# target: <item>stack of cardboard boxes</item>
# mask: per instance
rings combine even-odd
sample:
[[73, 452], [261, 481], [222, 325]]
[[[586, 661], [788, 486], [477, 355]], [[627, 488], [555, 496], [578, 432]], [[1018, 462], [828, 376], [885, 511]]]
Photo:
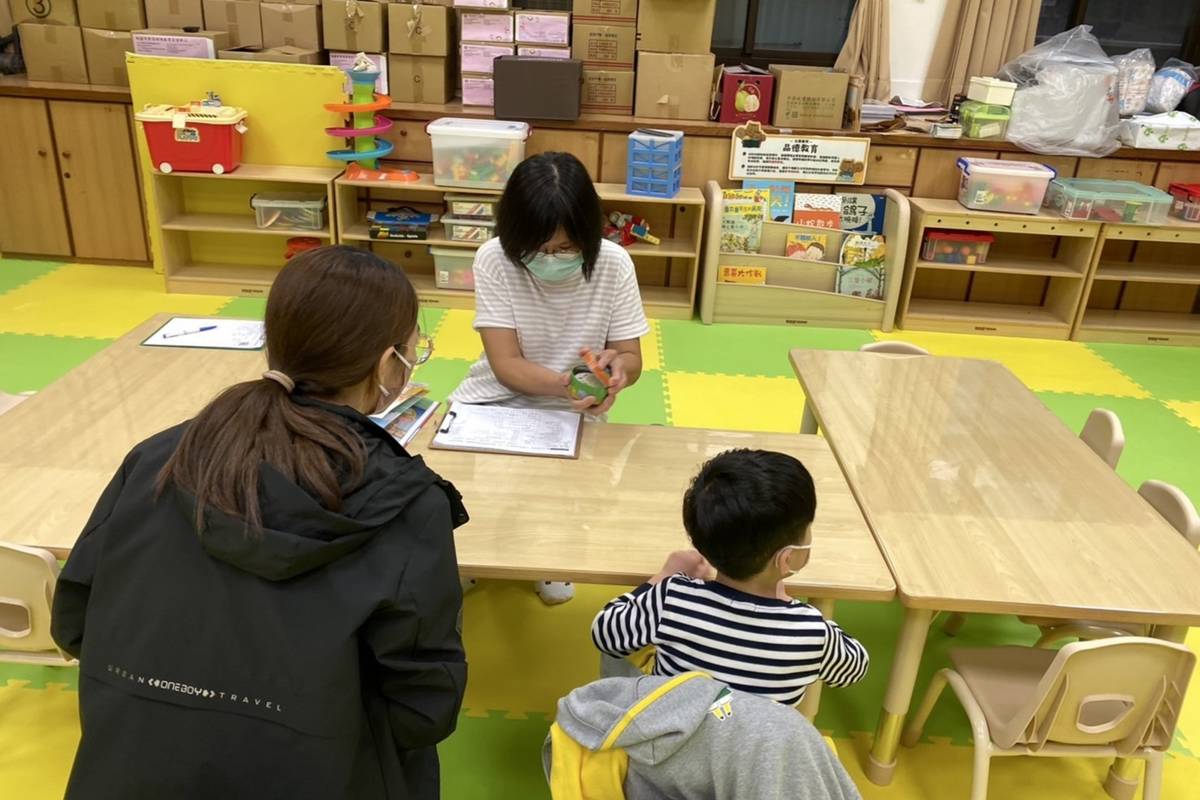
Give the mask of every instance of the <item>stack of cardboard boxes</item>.
[[394, 102], [442, 104], [449, 101], [454, 96], [453, 69], [453, 37], [454, 15], [448, 8], [436, 5], [416, 5], [393, 3], [388, 5], [388, 62], [389, 92]]
[[634, 69], [637, 34], [638, 0], [574, 0], [573, 7], [572, 56], [583, 63], [583, 84], [580, 108], [586, 113], [632, 114], [633, 108], [635, 74]]
[[9, 8], [14, 24], [18, 25], [29, 80], [77, 83], [86, 83], [88, 78], [78, 14], [75, 0], [47, 0], [43, 3], [27, 4], [22, 0], [9, 0]]
[[637, 80], [635, 114], [639, 116], [676, 119], [707, 120], [709, 116], [715, 59], [710, 51], [716, 0], [641, 0], [637, 24]]

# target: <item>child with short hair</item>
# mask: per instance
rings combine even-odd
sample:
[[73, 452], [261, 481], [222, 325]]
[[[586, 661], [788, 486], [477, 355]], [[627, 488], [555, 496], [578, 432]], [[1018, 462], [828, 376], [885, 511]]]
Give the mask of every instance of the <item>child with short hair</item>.
[[781, 582], [808, 564], [816, 499], [812, 477], [798, 459], [779, 452], [740, 449], [725, 452], [705, 463], [683, 496], [683, 523], [696, 550], [671, 553], [661, 571], [636, 589], [607, 603], [592, 624], [592, 639], [600, 650], [611, 656], [624, 657], [652, 644], [657, 648], [653, 674], [666, 676], [701, 670], [732, 687], [793, 706], [803, 698], [806, 688], [819, 679], [834, 687], [853, 684], [865, 676], [870, 659], [863, 645], [810, 605], [788, 597]]

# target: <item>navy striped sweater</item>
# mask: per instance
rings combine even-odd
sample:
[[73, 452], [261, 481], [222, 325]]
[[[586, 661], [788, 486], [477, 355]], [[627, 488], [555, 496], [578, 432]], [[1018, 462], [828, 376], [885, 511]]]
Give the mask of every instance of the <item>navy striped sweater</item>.
[[808, 685], [820, 679], [830, 686], [845, 686], [859, 681], [866, 673], [870, 659], [863, 645], [807, 603], [754, 596], [719, 583], [699, 580], [677, 573], [656, 585], [644, 584], [608, 603], [592, 623], [592, 637], [598, 649], [612, 656], [625, 656], [653, 644], [656, 648], [654, 674], [667, 676], [699, 670], [737, 689], [757, 694], [791, 706], [801, 700]]

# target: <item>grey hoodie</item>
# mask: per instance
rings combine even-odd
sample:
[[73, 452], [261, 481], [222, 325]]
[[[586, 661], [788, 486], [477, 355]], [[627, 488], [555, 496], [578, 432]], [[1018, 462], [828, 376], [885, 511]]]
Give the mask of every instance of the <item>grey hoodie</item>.
[[[740, 800], [848, 800], [862, 798], [847, 773], [815, 728], [797, 711], [764, 698], [734, 690], [709, 677], [685, 681], [643, 710], [617, 739], [616, 746], [628, 753], [629, 767], [625, 783], [625, 796], [633, 800], [685, 799]], [[637, 678], [605, 678], [575, 690], [558, 702], [557, 722], [564, 732], [588, 750], [596, 751], [629, 708], [672, 678], [645, 675]], [[549, 738], [543, 750], [544, 768], [549, 779], [552, 755]]]

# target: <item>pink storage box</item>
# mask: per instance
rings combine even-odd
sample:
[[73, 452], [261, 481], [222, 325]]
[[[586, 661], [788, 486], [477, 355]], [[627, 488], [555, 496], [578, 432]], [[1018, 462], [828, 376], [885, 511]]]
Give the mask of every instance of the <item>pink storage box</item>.
[[514, 47], [510, 45], [498, 45], [465, 43], [460, 46], [461, 64], [462, 72], [489, 74], [493, 74], [493, 62], [496, 57], [514, 54]]
[[541, 13], [534, 11], [518, 11], [515, 15], [515, 23], [516, 39], [517, 43], [545, 44], [565, 46], [569, 44], [570, 14], [559, 14]]
[[454, 0], [454, 6], [461, 8], [480, 8], [507, 9], [509, 6], [509, 0]]
[[571, 59], [571, 52], [570, 48], [562, 47], [518, 46], [516, 55], [529, 57], [548, 58], [567, 59]]
[[493, 13], [465, 12], [460, 15], [460, 41], [512, 43], [514, 40], [514, 19], [511, 13], [501, 14]]
[[487, 76], [468, 76], [464, 75], [462, 79], [462, 98], [463, 105], [478, 106], [494, 106], [494, 79]]

